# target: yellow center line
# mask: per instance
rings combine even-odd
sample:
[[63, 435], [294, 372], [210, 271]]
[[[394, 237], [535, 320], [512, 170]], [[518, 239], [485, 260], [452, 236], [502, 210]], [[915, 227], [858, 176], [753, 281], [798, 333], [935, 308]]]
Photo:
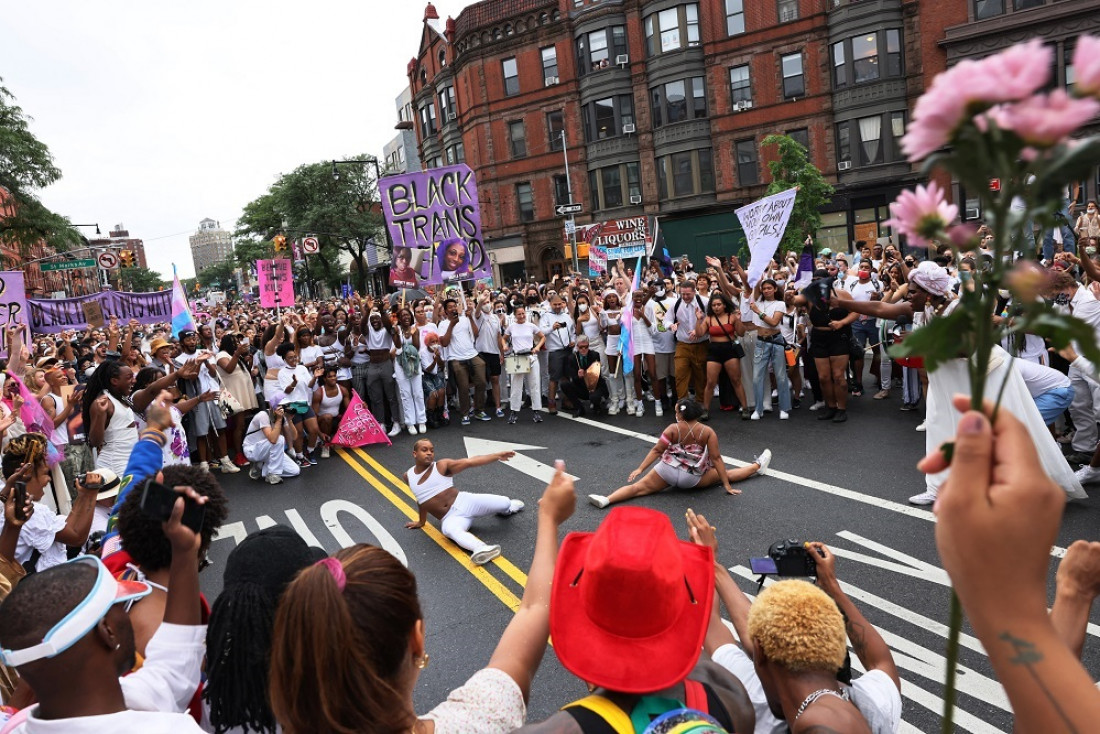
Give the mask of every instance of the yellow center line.
[[[468, 554], [458, 548], [436, 528], [430, 524], [425, 524], [422, 529], [431, 539], [448, 553], [476, 578], [508, 608], [515, 612], [520, 607], [520, 599], [508, 588], [485, 569], [472, 563]], [[419, 512], [405, 502], [377, 478], [350, 456], [348, 451], [342, 448], [337, 448], [337, 454], [357, 473], [413, 522], [419, 521]], [[370, 464], [378, 467], [377, 463], [367, 457]], [[361, 456], [366, 457], [365, 451], [356, 450]], [[402, 484], [398, 480], [394, 486]]]
[[[384, 477], [396, 488], [415, 501], [415, 496], [405, 482], [398, 478], [385, 467], [374, 459], [363, 448], [355, 448], [355, 453]], [[521, 587], [526, 588], [527, 576], [502, 554], [492, 561], [501, 570]], [[418, 515], [412, 519], [418, 519]]]

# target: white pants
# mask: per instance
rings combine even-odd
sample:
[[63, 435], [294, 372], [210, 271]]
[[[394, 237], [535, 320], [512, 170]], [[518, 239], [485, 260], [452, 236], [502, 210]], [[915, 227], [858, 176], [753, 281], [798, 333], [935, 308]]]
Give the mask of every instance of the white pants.
[[[609, 391], [609, 398], [612, 403], [617, 403], [628, 395], [633, 396], [633, 376], [624, 374], [625, 361], [620, 354], [606, 353], [602, 361], [608, 367], [604, 373], [607, 379]], [[612, 374], [609, 363], [615, 360], [619, 361], [617, 374]]]
[[510, 389], [510, 409], [514, 412], [521, 410], [523, 391], [525, 384], [531, 399], [532, 410], [542, 411], [541, 375], [540, 362], [539, 358], [531, 358], [530, 363], [530, 371], [525, 374], [512, 374]]
[[405, 375], [404, 370], [398, 365], [395, 370], [395, 378], [397, 383], [402, 413], [404, 417], [404, 424], [407, 426], [426, 423], [426, 415], [422, 383], [422, 374], [418, 373], [411, 378]]
[[511, 506], [511, 499], [500, 495], [482, 494], [459, 492], [450, 509], [441, 521], [441, 530], [444, 535], [466, 550], [472, 553], [486, 546], [484, 542], [468, 531], [474, 519], [508, 511]]
[[255, 445], [244, 449], [244, 454], [249, 461], [261, 464], [262, 475], [266, 477], [273, 474], [283, 477], [294, 477], [300, 475], [301, 467], [289, 458], [285, 452], [286, 445], [284, 436], [280, 435], [274, 444], [266, 440]]

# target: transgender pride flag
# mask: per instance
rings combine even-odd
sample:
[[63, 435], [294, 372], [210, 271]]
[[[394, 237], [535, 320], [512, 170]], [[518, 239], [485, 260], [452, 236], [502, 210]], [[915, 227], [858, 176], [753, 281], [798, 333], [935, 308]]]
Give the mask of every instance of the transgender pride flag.
[[624, 363], [623, 370], [624, 376], [632, 373], [634, 367], [633, 324], [633, 293], [639, 288], [639, 279], [642, 268], [642, 256], [639, 256], [635, 270], [630, 295], [631, 300], [627, 311], [627, 304], [623, 304], [623, 316], [621, 321], [622, 325], [620, 335], [620, 355]]
[[173, 266], [173, 283], [171, 304], [172, 308], [172, 336], [178, 338], [180, 332], [188, 329], [192, 330], [196, 328], [194, 319], [191, 313], [186, 294], [181, 284], [174, 263]]

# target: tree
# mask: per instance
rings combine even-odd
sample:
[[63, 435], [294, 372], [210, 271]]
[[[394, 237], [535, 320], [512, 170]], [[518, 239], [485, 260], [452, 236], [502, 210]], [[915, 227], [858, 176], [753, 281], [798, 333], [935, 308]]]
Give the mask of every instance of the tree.
[[236, 270], [237, 264], [234, 259], [229, 259], [210, 265], [197, 274], [197, 280], [201, 288], [220, 290], [235, 288], [237, 283], [234, 271]]
[[770, 135], [763, 140], [761, 147], [777, 146], [779, 156], [768, 164], [773, 179], [766, 192], [767, 196], [795, 187], [799, 187], [787, 227], [779, 247], [779, 252], [800, 252], [806, 237], [815, 235], [821, 223], [820, 209], [829, 203], [835, 190], [809, 159], [808, 151], [802, 145], [786, 135]]
[[81, 243], [81, 237], [66, 218], [51, 211], [40, 202], [34, 192], [59, 180], [61, 176], [46, 145], [37, 139], [28, 128], [29, 119], [15, 103], [14, 96], [0, 83], [0, 237], [13, 245], [25, 256], [35, 244], [44, 243], [61, 252]]
[[314, 274], [319, 266], [323, 280], [334, 286], [342, 281], [343, 269], [338, 257], [341, 251], [349, 253], [356, 266], [358, 288], [364, 291], [368, 267], [366, 255], [368, 247], [384, 241], [383, 220], [379, 207], [376, 181], [365, 165], [346, 165], [339, 168], [339, 178], [333, 177], [331, 164], [326, 162], [301, 165], [291, 173], [282, 175], [263, 195], [246, 205], [238, 223], [237, 236], [250, 236], [269, 241], [276, 233], [284, 232], [290, 241], [311, 234], [318, 236], [321, 252], [310, 257], [309, 270]]
[[150, 292], [164, 290], [168, 287], [166, 283], [158, 272], [142, 267], [132, 267], [119, 269], [119, 284], [120, 290], [131, 292]]

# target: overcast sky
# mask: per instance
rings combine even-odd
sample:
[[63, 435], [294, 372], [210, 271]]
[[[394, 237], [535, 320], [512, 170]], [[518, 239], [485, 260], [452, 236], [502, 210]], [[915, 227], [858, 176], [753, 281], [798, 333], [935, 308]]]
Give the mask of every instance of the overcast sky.
[[[396, 135], [395, 97], [407, 86], [406, 65], [418, 50], [425, 1], [315, 0], [311, 2], [211, 0], [166, 3], [111, 0], [51, 0], [0, 4], [0, 78], [32, 120], [31, 131], [49, 147], [64, 178], [40, 194], [45, 204], [76, 223], [98, 223], [105, 233], [119, 222], [144, 241], [150, 267], [168, 276], [174, 261], [182, 277], [194, 275], [188, 240], [202, 218], [214, 218], [231, 231], [243, 205], [264, 193], [279, 175], [305, 163], [369, 153], [382, 157], [383, 146]], [[435, 4], [441, 17], [456, 16], [470, 1], [438, 0]]]

